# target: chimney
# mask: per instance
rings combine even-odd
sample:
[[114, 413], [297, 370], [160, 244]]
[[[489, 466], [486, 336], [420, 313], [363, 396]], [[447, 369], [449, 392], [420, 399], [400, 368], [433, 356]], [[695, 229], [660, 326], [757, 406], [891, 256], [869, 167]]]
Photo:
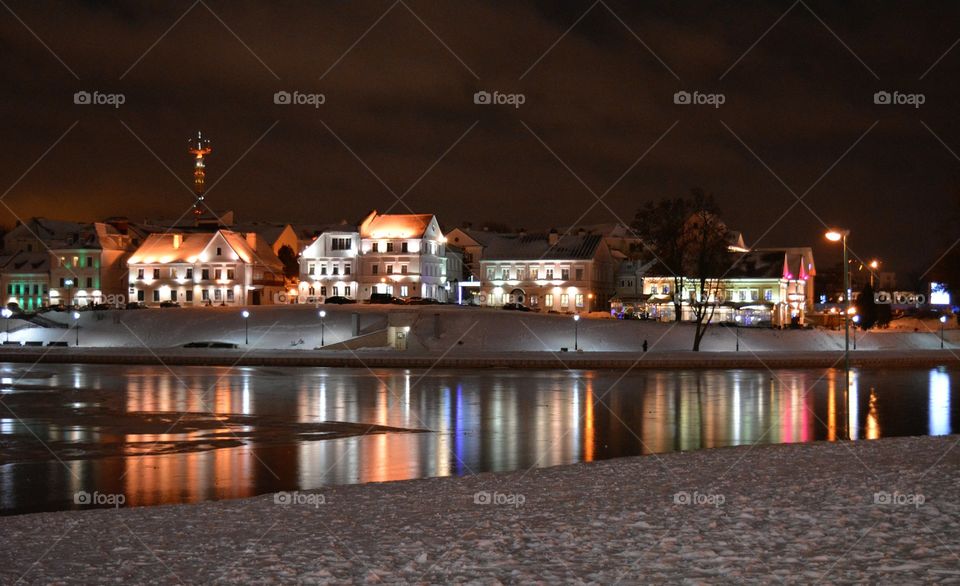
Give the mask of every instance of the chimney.
[[173, 248], [175, 249], [179, 249], [182, 243], [182, 234], [178, 233], [175, 233], [171, 236], [173, 236]]
[[247, 244], [251, 249], [256, 250], [257, 246], [257, 234], [254, 232], [249, 232], [245, 234]]
[[559, 236], [558, 231], [554, 228], [552, 228], [549, 233], [548, 238], [549, 245], [553, 246], [557, 244], [559, 240]]

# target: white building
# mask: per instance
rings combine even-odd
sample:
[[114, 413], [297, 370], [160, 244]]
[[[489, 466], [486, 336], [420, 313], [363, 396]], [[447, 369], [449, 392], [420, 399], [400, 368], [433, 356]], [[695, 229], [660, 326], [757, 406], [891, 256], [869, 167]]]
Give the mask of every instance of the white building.
[[449, 294], [448, 287], [445, 244], [446, 240], [435, 217], [431, 214], [379, 214], [374, 210], [361, 224], [359, 229], [360, 247], [359, 299], [369, 299], [373, 293], [389, 294], [401, 298], [420, 297], [446, 301]]
[[186, 305], [253, 305], [273, 303], [283, 291], [284, 283], [282, 265], [266, 240], [253, 233], [244, 234], [223, 229], [213, 231], [179, 232], [151, 234], [129, 259], [129, 295], [132, 300], [153, 304], [170, 301]]
[[352, 299], [357, 299], [359, 284], [357, 280], [359, 270], [360, 236], [356, 230], [338, 228], [323, 232], [302, 250], [299, 261], [300, 265], [300, 277], [298, 299], [299, 303], [321, 302], [327, 297], [340, 296]]

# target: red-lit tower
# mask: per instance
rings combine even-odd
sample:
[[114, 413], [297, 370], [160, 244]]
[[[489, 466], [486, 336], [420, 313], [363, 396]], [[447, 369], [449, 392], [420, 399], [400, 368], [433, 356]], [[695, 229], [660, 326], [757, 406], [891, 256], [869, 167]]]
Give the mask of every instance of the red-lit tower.
[[198, 217], [204, 213], [205, 170], [204, 157], [213, 151], [210, 145], [210, 140], [202, 137], [202, 133], [198, 131], [197, 137], [190, 140], [190, 147], [189, 152], [195, 156], [194, 181], [194, 188], [196, 199], [193, 212]]

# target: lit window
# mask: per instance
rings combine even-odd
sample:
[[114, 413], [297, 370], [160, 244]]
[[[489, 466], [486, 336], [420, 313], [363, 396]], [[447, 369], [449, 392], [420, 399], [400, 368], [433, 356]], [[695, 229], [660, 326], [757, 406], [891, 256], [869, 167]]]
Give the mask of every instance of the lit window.
[[545, 269], [545, 278], [548, 280], [552, 280], [554, 275], [554, 269], [552, 268], [549, 268]]
[[567, 307], [569, 304], [569, 295], [567, 294], [562, 294], [560, 303], [561, 307]]
[[583, 307], [584, 305], [584, 295], [582, 294], [576, 294], [575, 299], [575, 303], [577, 307]]
[[544, 298], [545, 302], [546, 307], [553, 307], [554, 303], [553, 295], [551, 294], [545, 294]]

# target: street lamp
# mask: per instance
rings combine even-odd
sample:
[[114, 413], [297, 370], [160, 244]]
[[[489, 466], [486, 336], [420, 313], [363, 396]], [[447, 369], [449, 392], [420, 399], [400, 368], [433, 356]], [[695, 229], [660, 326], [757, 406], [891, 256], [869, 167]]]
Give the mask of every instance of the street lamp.
[[844, 314], [845, 336], [845, 350], [844, 354], [845, 362], [846, 381], [849, 389], [849, 361], [850, 339], [850, 313], [849, 315], [851, 291], [850, 293], [847, 241], [850, 231], [844, 230], [831, 229], [824, 235], [828, 240], [834, 242], [842, 241], [843, 251], [844, 291], [844, 299], [845, 307]]
[[736, 351], [739, 352], [740, 340], [740, 327], [742, 319], [741, 315], [737, 314], [734, 319], [736, 323]]
[[245, 344], [249, 345], [249, 323], [248, 319], [250, 315], [248, 310], [244, 309], [241, 313], [241, 315], [244, 321], [245, 327]]
[[874, 286], [874, 281], [875, 273], [879, 266], [880, 262], [876, 259], [872, 259], [869, 264], [870, 272], [870, 285], [872, 289]]
[[9, 342], [9, 321], [13, 313], [8, 307], [4, 307], [0, 313], [5, 320], [6, 325], [5, 329], [6, 335], [6, 341]]
[[321, 321], [321, 347], [324, 347], [325, 344], [324, 339], [324, 319], [326, 315], [326, 311], [321, 309], [318, 313]]
[[67, 305], [68, 307], [72, 306], [72, 289], [74, 282], [72, 279], [67, 279], [63, 282], [67, 290], [68, 301]]
[[944, 326], [947, 320], [947, 315], [941, 315], [939, 319], [941, 324], [940, 329], [940, 348], [943, 349], [944, 347]]
[[578, 351], [578, 326], [580, 319], [580, 315], [576, 313], [573, 317], [575, 324], [575, 351]]
[[72, 316], [75, 321], [76, 344], [76, 346], [79, 346], [79, 322], [80, 314], [78, 311], [74, 311]]

